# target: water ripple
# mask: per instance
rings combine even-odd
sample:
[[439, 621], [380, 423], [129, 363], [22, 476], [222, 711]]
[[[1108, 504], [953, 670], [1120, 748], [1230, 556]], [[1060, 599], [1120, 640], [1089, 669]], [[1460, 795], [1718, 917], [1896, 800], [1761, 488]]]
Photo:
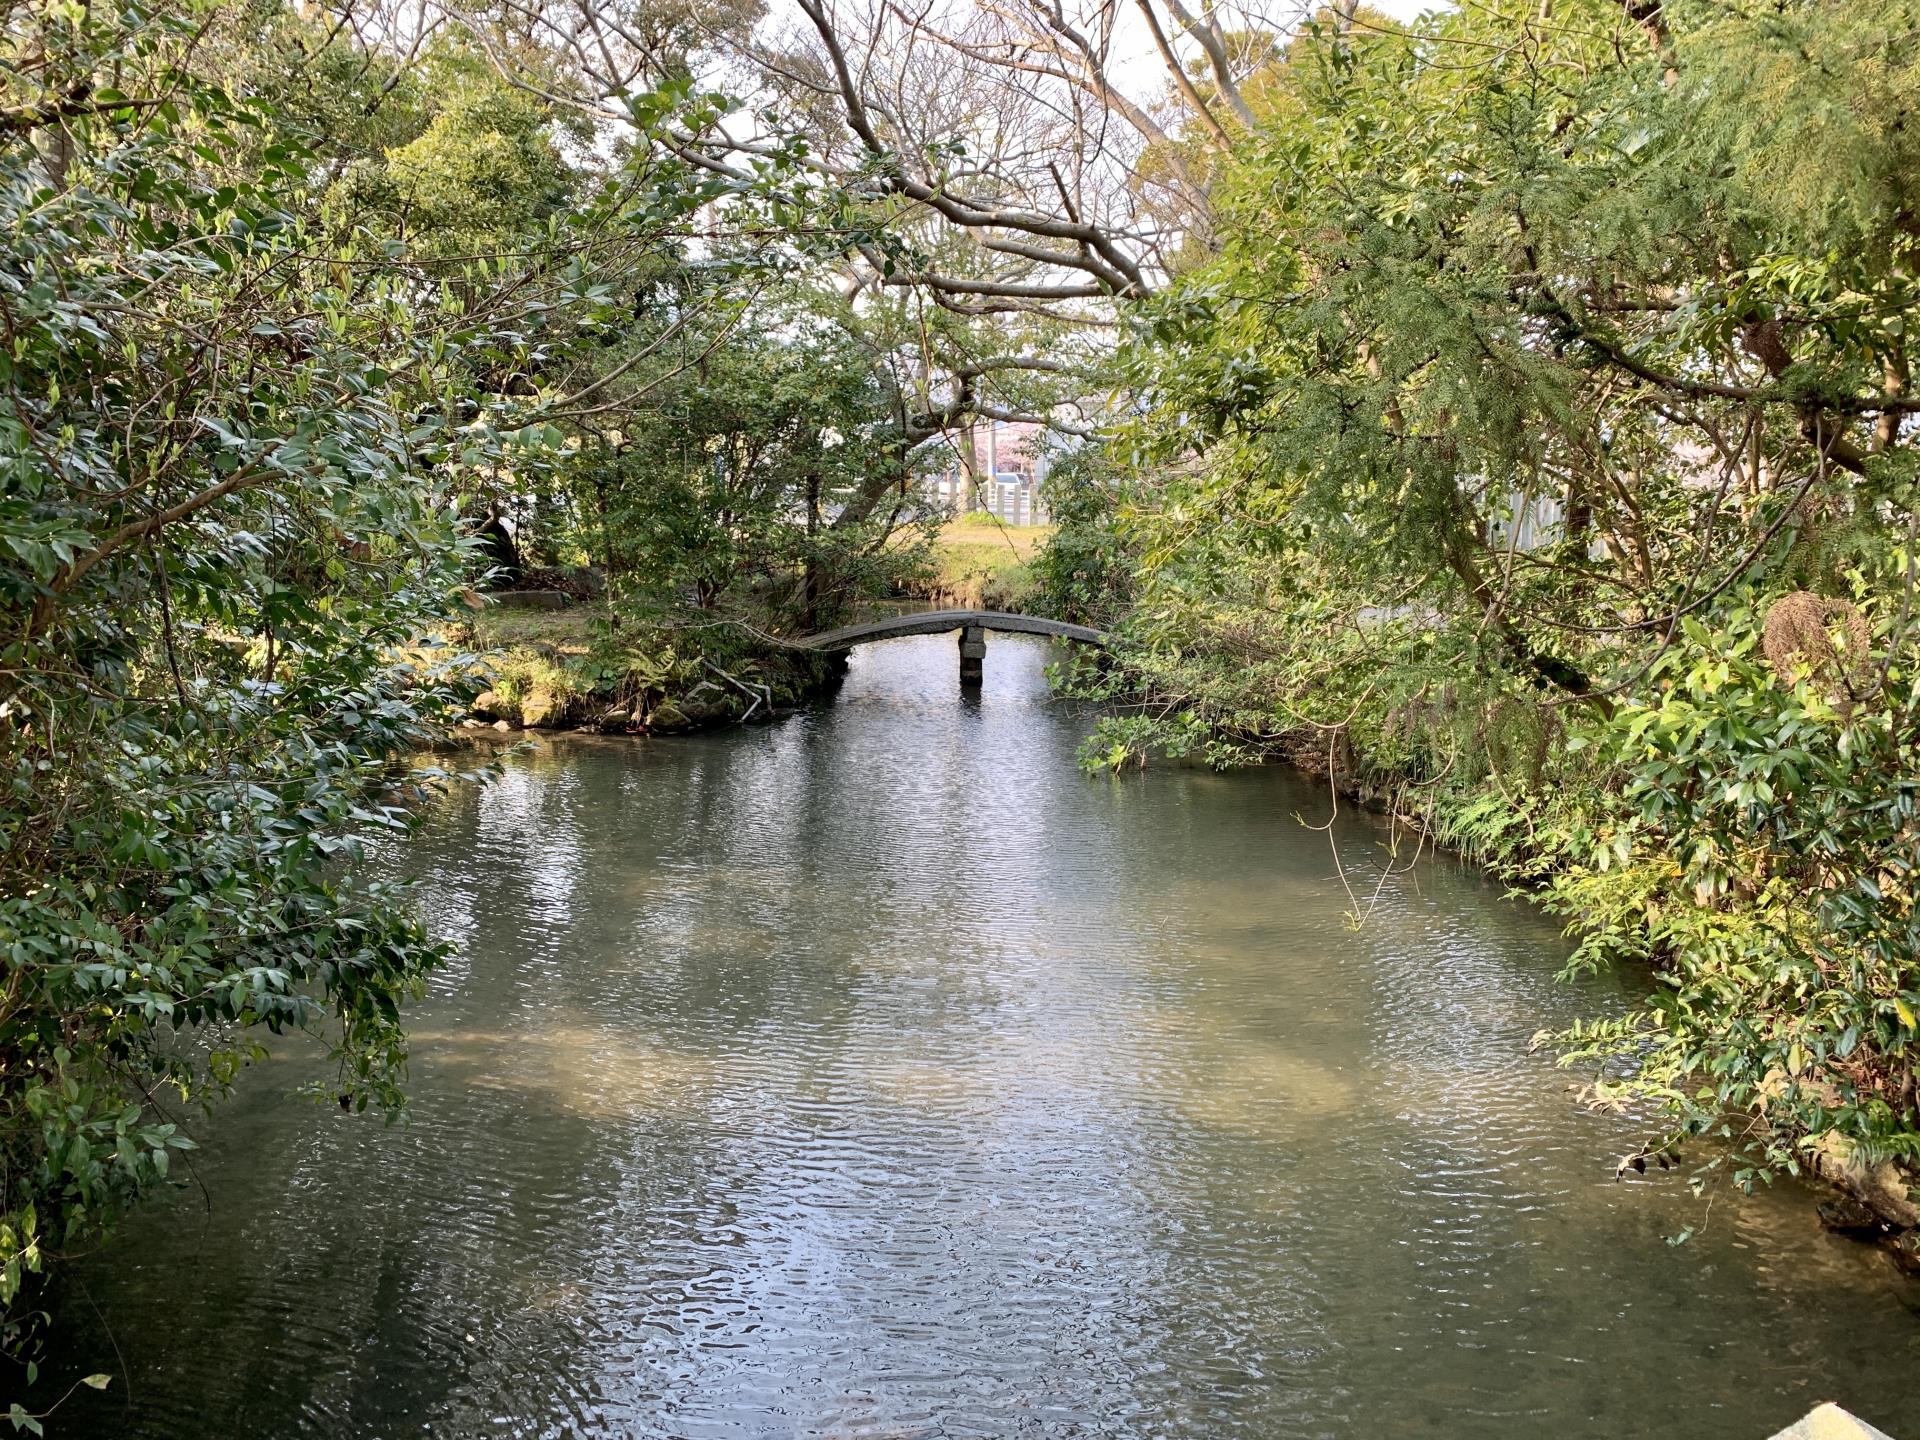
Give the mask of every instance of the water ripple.
[[1080, 723], [1045, 699], [1040, 644], [995, 638], [980, 700], [957, 699], [951, 639], [935, 637], [862, 650], [834, 708], [769, 729], [651, 744], [580, 737], [544, 741], [494, 786], [452, 800], [418, 841], [387, 858], [422, 875], [429, 921], [461, 949], [415, 1017], [414, 1120], [393, 1130], [283, 1098], [317, 1062], [296, 1054], [265, 1067], [214, 1127], [198, 1170], [209, 1194], [140, 1217], [61, 1292], [56, 1374], [116, 1371], [114, 1392], [63, 1411], [70, 1433], [173, 1437], [1080, 1437], [1608, 1436], [1649, 1432], [1755, 1438], [1836, 1393], [1891, 1431], [1920, 1425], [1907, 1380], [1920, 1334], [1903, 1290], [1868, 1254], [1816, 1235], [1796, 1198], [1720, 1199], [1703, 1236], [1676, 1250], [1661, 1238], [1704, 1216], [1676, 1182], [1613, 1184], [1609, 1160], [1636, 1141], [1631, 1124], [1572, 1109], [1563, 1076], [1525, 1047], [1537, 1027], [1628, 1001], [1613, 984], [1555, 985], [1564, 946], [1552, 926], [1445, 860], [1390, 877], [1366, 927], [1349, 929], [1335, 855], [1371, 890], [1386, 836], [1367, 816], [1317, 834], [1325, 793], [1285, 774], [1080, 777], [1071, 764]]

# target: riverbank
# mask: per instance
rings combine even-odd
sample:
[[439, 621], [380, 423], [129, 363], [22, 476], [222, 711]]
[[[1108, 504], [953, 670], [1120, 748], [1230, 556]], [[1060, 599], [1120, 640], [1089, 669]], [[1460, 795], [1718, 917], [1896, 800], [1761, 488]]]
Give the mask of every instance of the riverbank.
[[925, 575], [907, 580], [904, 587], [910, 596], [941, 608], [981, 609], [1024, 614], [1040, 587], [1031, 562], [1054, 535], [1053, 525], [1011, 526], [984, 512], [969, 512], [950, 521], [935, 535], [931, 549], [931, 568]]
[[[779, 718], [831, 692], [844, 670], [844, 657], [797, 652], [761, 639], [749, 628], [695, 617], [676, 625], [624, 624], [598, 601], [598, 587], [578, 594], [556, 588], [488, 595], [460, 639], [488, 656], [489, 686], [477, 697], [466, 725], [508, 729], [589, 730], [614, 734], [681, 734]], [[934, 538], [927, 571], [902, 583], [903, 596], [912, 604], [1025, 613], [1038, 587], [1030, 562], [1053, 534], [1052, 526], [1011, 526], [980, 512], [951, 520]]]
[[680, 734], [779, 718], [830, 692], [845, 667], [841, 657], [792, 650], [761, 640], [746, 628], [720, 623], [679, 627], [620, 625], [602, 609], [588, 604], [552, 610], [510, 609], [491, 604], [477, 613], [463, 640], [484, 654], [488, 685], [475, 699], [466, 726], [505, 729], [588, 730], [609, 734]]

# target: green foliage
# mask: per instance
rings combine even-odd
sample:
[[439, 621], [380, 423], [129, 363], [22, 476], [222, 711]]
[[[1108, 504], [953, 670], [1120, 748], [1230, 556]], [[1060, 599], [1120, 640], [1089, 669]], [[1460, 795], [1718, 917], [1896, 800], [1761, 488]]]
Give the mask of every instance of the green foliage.
[[[1836, 1136], [1847, 1154], [1869, 1162], [1920, 1156], [1912, 1101], [1915, 1013], [1920, 1004], [1920, 921], [1913, 901], [1920, 832], [1916, 817], [1916, 703], [1910, 658], [1859, 679], [1782, 672], [1759, 656], [1754, 617], [1735, 611], [1722, 631], [1690, 624], [1683, 642], [1660, 656], [1652, 696], [1623, 709], [1598, 737], [1625, 780], [1620, 807], [1554, 889], [1554, 904], [1593, 926], [1573, 963], [1591, 966], [1632, 950], [1658, 959], [1664, 980], [1647, 1012], [1571, 1036], [1582, 1056], [1636, 1055], [1635, 1086], [1669, 1095], [1686, 1129], [1715, 1130], [1727, 1114], [1758, 1113], [1767, 1123], [1753, 1141], [1766, 1160], [1795, 1169], [1809, 1147]], [[1883, 618], [1875, 648], [1899, 643]]]
[[966, 512], [947, 523], [932, 541], [927, 571], [906, 578], [907, 591], [942, 606], [985, 609], [1024, 613], [1033, 610], [1040, 602], [1036, 568], [1053, 538], [1049, 527], [1010, 527], [987, 512]]
[[[1908, 1016], [1919, 1002], [1910, 908], [1915, 471], [1909, 348], [1920, 256], [1913, 239], [1920, 56], [1912, 4], [1666, 5], [1636, 21], [1616, 4], [1577, 0], [1571, 6], [1483, 5], [1431, 15], [1414, 27], [1312, 28], [1261, 76], [1262, 121], [1218, 168], [1221, 250], [1137, 315], [1128, 367], [1144, 416], [1101, 460], [1114, 476], [1081, 515], [1064, 496], [1054, 591], [1064, 605], [1115, 556], [1130, 588], [1123, 670], [1082, 675], [1080, 688], [1132, 709], [1096, 736], [1088, 761], [1111, 767], [1161, 748], [1227, 761], [1282, 752], [1387, 800], [1550, 898], [1584, 937], [1579, 964], [1653, 963], [1663, 985], [1642, 1012], [1565, 1037], [1573, 1058], [1606, 1061], [1598, 1094], [1654, 1096], [1685, 1131], [1731, 1126], [1746, 1180], [1802, 1164], [1809, 1149], [1911, 1159], [1918, 1118]], [[1800, 611], [1837, 617], [1822, 664], [1759, 657], [1778, 600], [1794, 591]]]
[[1033, 563], [1039, 608], [1053, 617], [1096, 626], [1105, 626], [1127, 612], [1133, 599], [1132, 556], [1113, 524], [1122, 496], [1120, 479], [1103, 446], [1085, 446], [1056, 457], [1044, 483], [1043, 500], [1056, 530]]
[[[762, 624], [818, 630], [837, 622], [853, 598], [885, 592], [918, 565], [933, 517], [912, 481], [912, 462], [889, 416], [893, 397], [870, 348], [814, 311], [813, 298], [803, 290], [789, 296], [761, 295], [747, 314], [710, 293], [681, 293], [634, 342], [653, 378], [648, 405], [624, 416], [618, 431], [593, 435], [560, 474], [580, 544], [614, 577], [630, 609], [655, 615], [678, 608], [734, 610]], [[707, 310], [718, 333], [709, 340], [684, 323], [691, 308]]]
[[435, 101], [416, 135], [374, 157], [359, 160], [345, 168], [335, 203], [364, 223], [373, 215], [423, 253], [458, 255], [502, 249], [537, 234], [569, 203], [575, 184], [573, 172], [559, 154], [553, 124], [543, 105], [492, 76], [475, 73], [478, 62], [443, 54], [427, 66], [424, 93]]
[[[505, 468], [540, 469], [560, 437], [527, 419], [544, 398], [506, 386], [562, 308], [579, 329], [598, 322], [571, 246], [537, 247], [482, 274], [342, 223], [328, 165], [263, 93], [258, 57], [232, 47], [256, 14], [54, 6], [10, 18], [0, 159], [0, 388], [0, 1068], [0, 1296], [14, 1353], [29, 1343], [31, 1316], [17, 1307], [33, 1274], [102, 1233], [127, 1204], [175, 1178], [190, 1119], [289, 1029], [324, 1035], [338, 1065], [321, 1099], [397, 1114], [407, 1059], [401, 1012], [446, 952], [414, 914], [406, 889], [365, 864], [364, 837], [404, 830], [418, 801], [453, 776], [408, 761], [463, 710], [479, 682], [474, 661], [434, 638], [467, 611], [474, 556], [459, 498]], [[452, 97], [438, 114], [496, 123], [500, 112]]]
[[996, 516], [986, 511], [967, 511], [957, 516], [950, 523], [957, 527], [988, 531], [999, 531], [1006, 528], [1005, 523]]

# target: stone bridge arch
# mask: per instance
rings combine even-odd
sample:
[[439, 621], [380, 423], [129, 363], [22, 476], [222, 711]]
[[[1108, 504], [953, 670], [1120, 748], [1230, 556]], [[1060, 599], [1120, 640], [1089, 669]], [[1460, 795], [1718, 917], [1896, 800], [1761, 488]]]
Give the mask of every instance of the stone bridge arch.
[[907, 614], [849, 625], [792, 641], [798, 647], [829, 652], [848, 650], [858, 645], [908, 636], [960, 631], [960, 679], [963, 686], [978, 685], [982, 681], [986, 630], [1047, 636], [1099, 647], [1108, 646], [1109, 636], [1101, 630], [1045, 617], [980, 610], [948, 610]]

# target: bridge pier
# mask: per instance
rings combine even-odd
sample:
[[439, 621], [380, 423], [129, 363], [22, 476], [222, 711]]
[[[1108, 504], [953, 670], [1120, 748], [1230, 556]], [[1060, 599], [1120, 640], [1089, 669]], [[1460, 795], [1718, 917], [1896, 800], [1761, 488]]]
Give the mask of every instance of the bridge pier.
[[959, 649], [960, 683], [963, 689], [980, 687], [983, 682], [984, 659], [986, 651], [985, 628], [978, 625], [966, 625], [960, 630]]

